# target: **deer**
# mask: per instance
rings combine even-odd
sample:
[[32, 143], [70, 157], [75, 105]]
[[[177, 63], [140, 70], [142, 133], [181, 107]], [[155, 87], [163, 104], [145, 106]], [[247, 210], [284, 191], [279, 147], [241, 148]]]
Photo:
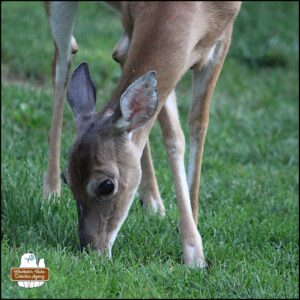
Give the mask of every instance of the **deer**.
[[[88, 63], [83, 61], [70, 76], [71, 56], [79, 49], [73, 34], [77, 6], [77, 2], [56, 2], [46, 2], [46, 12], [50, 26], [55, 50], [53, 62], [54, 102], [51, 127], [49, 137], [48, 167], [44, 179], [44, 194], [46, 198], [50, 195], [60, 193], [60, 145], [64, 98], [66, 97], [72, 111], [76, 127], [76, 138], [70, 150], [67, 167], [63, 174], [77, 204], [78, 218], [78, 232], [81, 250], [89, 246], [100, 254], [105, 254], [111, 258], [113, 245], [118, 233], [128, 214], [138, 187], [144, 207], [154, 213], [165, 216], [165, 208], [160, 195], [150, 150], [149, 133], [156, 120], [160, 123], [164, 145], [172, 175], [179, 213], [178, 225], [183, 247], [183, 262], [188, 266], [200, 268], [207, 267], [201, 236], [198, 227], [198, 202], [203, 151], [209, 120], [209, 111], [213, 93], [231, 43], [233, 25], [241, 6], [241, 2], [229, 1], [195, 1], [191, 2], [177, 1], [146, 2], [138, 1], [107, 2], [120, 13], [123, 27], [123, 35], [113, 51], [112, 56], [121, 66], [121, 74], [111, 98], [99, 112], [95, 111], [96, 89], [90, 73]], [[186, 174], [184, 162], [185, 138], [180, 122], [176, 101], [175, 87], [185, 73], [190, 70], [193, 72], [192, 82], [193, 90], [188, 123], [190, 143], [188, 174]]]

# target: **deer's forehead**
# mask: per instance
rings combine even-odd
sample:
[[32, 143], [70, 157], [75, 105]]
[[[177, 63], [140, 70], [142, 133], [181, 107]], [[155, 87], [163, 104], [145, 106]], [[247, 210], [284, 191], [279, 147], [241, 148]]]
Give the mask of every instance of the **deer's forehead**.
[[100, 170], [110, 170], [123, 169], [123, 164], [126, 167], [130, 160], [130, 149], [128, 139], [117, 136], [110, 135], [103, 133], [96, 132], [80, 137], [74, 144], [70, 154], [69, 167], [73, 173], [77, 173], [82, 179], [86, 179]]
[[106, 136], [94, 133], [88, 136], [80, 138], [73, 146], [72, 155], [73, 159], [77, 160], [81, 160], [88, 161], [94, 164], [102, 164], [110, 160], [115, 160], [115, 143], [114, 139]]

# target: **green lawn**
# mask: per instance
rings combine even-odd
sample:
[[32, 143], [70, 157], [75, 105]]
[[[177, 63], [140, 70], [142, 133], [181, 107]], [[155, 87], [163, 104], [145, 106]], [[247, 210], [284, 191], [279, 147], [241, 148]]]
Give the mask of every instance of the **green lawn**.
[[[2, 298], [153, 298], [299, 298], [299, 271], [298, 170], [299, 142], [299, 89], [298, 2], [244, 2], [235, 24], [232, 46], [216, 89], [211, 109], [209, 130], [205, 146], [200, 197], [199, 226], [210, 268], [204, 270], [190, 269], [182, 264], [182, 246], [177, 229], [178, 213], [171, 177], [161, 140], [160, 128], [156, 125], [151, 133], [152, 152], [161, 193], [167, 211], [164, 219], [146, 215], [141, 208], [137, 197], [113, 247], [113, 260], [78, 252], [77, 221], [76, 205], [69, 190], [64, 187], [60, 198], [45, 203], [42, 198], [42, 180], [47, 158], [47, 139], [52, 108], [51, 63], [53, 47], [42, 3], [36, 2], [2, 2], [2, 55], [1, 59], [2, 73], [1, 197], [2, 201], [1, 228], [1, 270]], [[97, 86], [98, 107], [108, 100], [120, 75], [120, 68], [111, 58], [111, 52], [123, 31], [116, 14], [106, 7], [93, 3], [84, 3], [79, 6], [75, 35], [80, 48], [71, 68], [84, 60], [88, 61]], [[38, 259], [43, 258], [50, 269], [50, 280], [38, 289], [23, 289], [9, 279], [9, 268], [19, 266], [21, 255], [27, 252], [34, 252]], [[191, 96], [191, 74], [187, 73], [179, 85], [177, 91], [179, 111], [188, 146], [187, 116], [189, 100]], [[75, 131], [70, 109], [66, 103], [62, 147], [62, 168], [66, 165], [68, 151], [73, 140]]]

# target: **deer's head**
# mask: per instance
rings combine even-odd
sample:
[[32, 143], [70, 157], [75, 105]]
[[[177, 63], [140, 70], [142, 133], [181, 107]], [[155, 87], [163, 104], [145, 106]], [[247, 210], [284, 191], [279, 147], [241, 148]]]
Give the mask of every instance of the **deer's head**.
[[121, 96], [119, 104], [115, 108], [109, 109], [104, 112], [95, 112], [96, 90], [89, 73], [88, 65], [84, 62], [75, 69], [69, 83], [67, 98], [72, 109], [77, 131], [76, 139], [70, 151], [69, 160], [66, 175], [69, 186], [77, 203], [80, 246], [84, 247], [88, 244], [93, 248], [106, 253], [111, 257], [111, 249], [117, 234], [127, 215], [141, 178], [140, 152], [132, 140], [132, 132], [142, 127], [149, 121], [156, 111], [158, 103], [156, 85], [156, 76], [154, 71], [150, 71], [132, 83]]

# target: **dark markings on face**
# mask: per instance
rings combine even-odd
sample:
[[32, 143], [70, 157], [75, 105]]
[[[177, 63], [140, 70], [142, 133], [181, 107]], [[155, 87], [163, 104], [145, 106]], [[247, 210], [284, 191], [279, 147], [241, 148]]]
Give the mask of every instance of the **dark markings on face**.
[[[110, 153], [113, 149], [109, 142], [113, 140], [108, 138], [111, 136], [111, 118], [98, 118], [95, 115], [95, 119], [90, 123], [85, 132], [78, 137], [70, 150], [69, 157], [67, 180], [75, 198], [79, 197], [83, 201], [86, 197], [85, 192], [87, 184], [90, 178], [94, 165], [98, 162], [97, 158], [103, 151], [104, 155], [103, 161], [106, 161]], [[106, 150], [105, 144], [110, 145], [110, 149]]]
[[86, 184], [90, 174], [91, 168], [91, 160], [93, 148], [93, 144], [91, 139], [87, 135], [86, 137], [82, 137], [78, 140], [75, 143], [71, 149], [68, 168], [70, 180], [69, 184], [75, 198], [78, 196], [81, 198], [83, 196], [82, 193], [85, 189]]

